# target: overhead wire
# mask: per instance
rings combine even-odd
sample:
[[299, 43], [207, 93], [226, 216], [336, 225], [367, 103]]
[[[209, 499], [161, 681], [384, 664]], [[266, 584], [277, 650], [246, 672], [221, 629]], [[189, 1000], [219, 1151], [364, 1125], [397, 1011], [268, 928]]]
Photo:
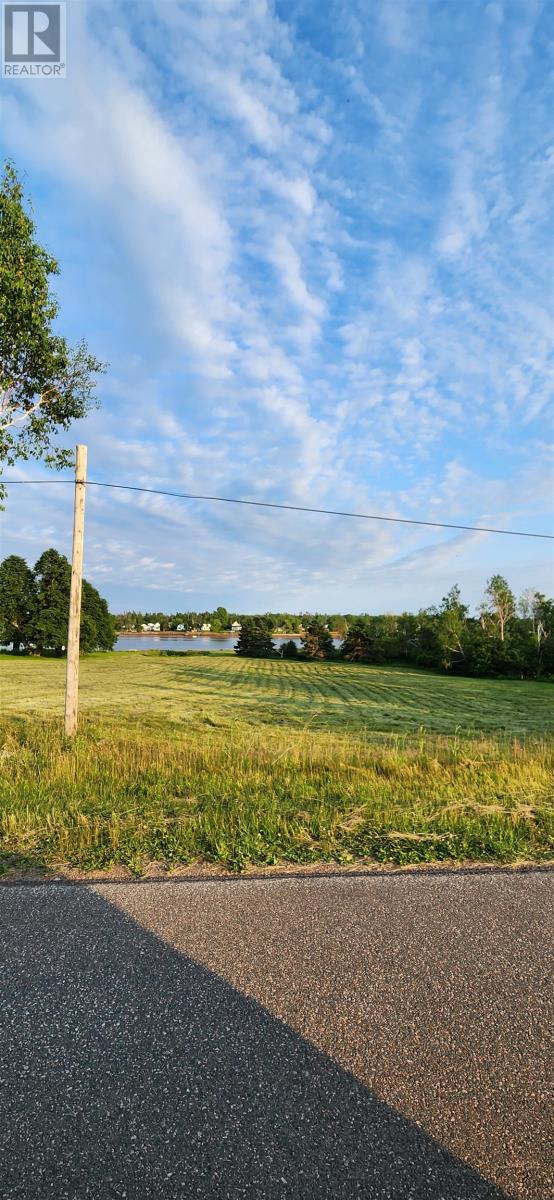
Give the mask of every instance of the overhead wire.
[[[372, 521], [378, 521], [417, 526], [520, 537], [554, 540], [554, 534], [450, 522], [446, 522], [343, 510], [339, 510], [269, 501], [203, 494], [178, 492], [162, 489], [93, 480], [86, 480], [86, 486], [91, 487], [106, 488], [186, 500], [191, 500], [239, 505], [295, 512], [311, 513]], [[0, 479], [0, 483], [11, 486], [21, 484], [45, 484], [49, 485], [74, 483], [74, 479], [42, 479], [36, 480]]]

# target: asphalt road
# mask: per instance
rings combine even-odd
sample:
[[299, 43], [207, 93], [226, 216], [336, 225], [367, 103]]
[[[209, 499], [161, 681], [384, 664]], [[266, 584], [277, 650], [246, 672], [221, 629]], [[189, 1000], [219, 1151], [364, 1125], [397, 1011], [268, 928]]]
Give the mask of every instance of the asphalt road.
[[554, 946], [554, 873], [540, 871], [129, 884], [0, 888], [1, 999], [0, 1012], [0, 1195], [10, 1200], [127, 1198], [136, 1200], [243, 1197], [408, 1200], [550, 1200], [554, 1193], [553, 1102]]

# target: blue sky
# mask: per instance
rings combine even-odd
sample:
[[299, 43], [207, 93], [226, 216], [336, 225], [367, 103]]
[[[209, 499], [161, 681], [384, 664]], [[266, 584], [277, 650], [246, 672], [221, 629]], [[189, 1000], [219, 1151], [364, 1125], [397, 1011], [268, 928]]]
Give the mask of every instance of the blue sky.
[[[349, 0], [345, 2], [225, 0], [143, 3], [69, 3], [67, 80], [1, 80], [1, 153], [15, 159], [33, 200], [40, 238], [60, 261], [61, 328], [72, 341], [82, 337], [111, 366], [99, 389], [103, 405], [69, 435], [88, 444], [90, 478], [179, 490], [551, 532], [552, 501], [553, 191], [554, 157], [551, 98], [554, 9], [543, 0]], [[458, 580], [467, 603], [478, 603], [487, 575], [500, 570], [516, 589], [552, 590], [552, 559], [546, 542], [203, 504], [89, 489], [85, 572], [116, 608], [185, 609], [225, 604], [232, 610], [402, 611], [435, 602]], [[69, 553], [71, 533], [70, 488], [12, 488], [1, 532], [3, 551], [35, 559], [47, 544]], [[36, 479], [37, 466], [22, 464], [18, 476]]]

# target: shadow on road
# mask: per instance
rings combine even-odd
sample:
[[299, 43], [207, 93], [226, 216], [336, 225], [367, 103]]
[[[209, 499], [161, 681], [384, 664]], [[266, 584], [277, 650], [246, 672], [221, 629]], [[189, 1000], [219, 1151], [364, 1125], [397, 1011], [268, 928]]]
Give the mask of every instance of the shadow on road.
[[84, 1198], [137, 1200], [241, 1197], [406, 1200], [507, 1200], [502, 1193], [287, 1027], [205, 968], [173, 950], [88, 888], [7, 888], [1, 903], [2, 1003], [0, 1010], [0, 1189], [3, 1200], [80, 1200]]

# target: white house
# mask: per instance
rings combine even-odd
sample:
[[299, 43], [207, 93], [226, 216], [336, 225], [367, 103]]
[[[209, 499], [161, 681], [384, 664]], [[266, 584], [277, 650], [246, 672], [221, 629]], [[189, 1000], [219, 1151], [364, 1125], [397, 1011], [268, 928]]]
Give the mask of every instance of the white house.
[[159, 621], [154, 623], [143, 623], [141, 627], [143, 632], [160, 632], [160, 625]]
[[240, 633], [242, 627], [240, 623], [238, 621], [234, 621], [231, 626], [231, 633], [236, 634]]
[[184, 631], [184, 625], [182, 624], [178, 624], [176, 628], [177, 631], [180, 632]]
[[201, 627], [201, 632], [208, 633], [211, 631], [211, 624], [209, 623], [203, 623]]

